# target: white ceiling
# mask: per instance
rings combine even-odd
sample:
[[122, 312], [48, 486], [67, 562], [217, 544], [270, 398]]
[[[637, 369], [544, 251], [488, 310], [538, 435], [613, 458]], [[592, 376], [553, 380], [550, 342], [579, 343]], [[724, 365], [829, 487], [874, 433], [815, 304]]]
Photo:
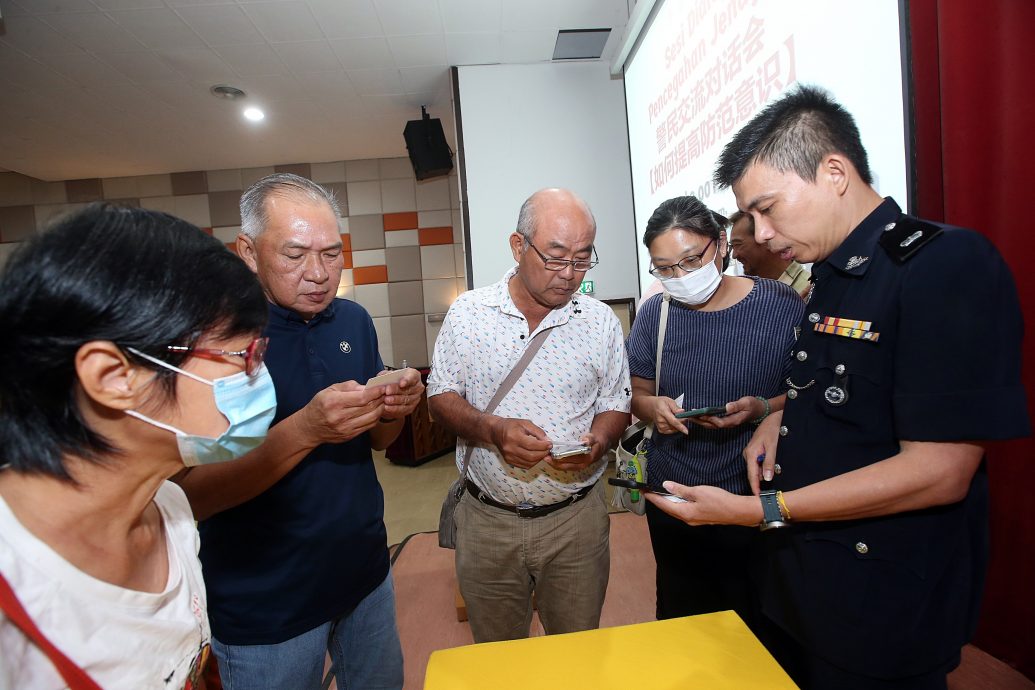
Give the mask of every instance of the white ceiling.
[[[422, 103], [453, 137], [448, 65], [539, 62], [551, 59], [558, 29], [613, 28], [602, 59], [614, 54], [634, 0], [28, 0], [0, 0], [0, 12], [7, 31], [0, 35], [0, 167], [48, 181], [406, 155], [402, 132], [406, 121], [419, 118]], [[242, 102], [221, 101], [208, 92], [214, 84], [232, 84], [249, 94]], [[240, 112], [246, 105], [259, 105], [267, 118], [256, 126], [243, 121]]]

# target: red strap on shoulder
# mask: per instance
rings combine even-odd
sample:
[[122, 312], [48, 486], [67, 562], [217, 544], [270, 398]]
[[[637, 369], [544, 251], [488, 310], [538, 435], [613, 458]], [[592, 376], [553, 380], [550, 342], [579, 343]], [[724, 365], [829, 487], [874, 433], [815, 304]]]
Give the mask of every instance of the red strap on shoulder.
[[41, 649], [54, 665], [71, 690], [101, 690], [100, 686], [83, 670], [67, 657], [49, 641], [38, 628], [20, 603], [6, 579], [0, 574], [0, 610], [21, 629], [21, 631]]

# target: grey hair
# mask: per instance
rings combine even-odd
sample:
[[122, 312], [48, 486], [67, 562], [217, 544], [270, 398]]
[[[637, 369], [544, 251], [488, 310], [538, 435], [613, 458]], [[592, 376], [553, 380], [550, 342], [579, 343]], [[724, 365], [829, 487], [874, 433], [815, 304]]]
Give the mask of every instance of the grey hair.
[[[537, 210], [538, 197], [544, 190], [540, 190], [528, 197], [522, 205], [520, 209], [516, 228], [516, 232], [522, 236], [527, 244], [531, 241], [536, 230]], [[587, 203], [572, 193], [573, 197], [578, 201], [589, 218], [595, 232], [596, 229], [596, 222], [594, 214]]]
[[534, 233], [534, 194], [533, 197], [529, 197], [521, 206], [517, 223], [516, 232], [522, 236], [526, 242], [531, 240]]
[[343, 214], [333, 192], [303, 177], [290, 173], [275, 173], [262, 178], [249, 187], [242, 195], [240, 202], [241, 225], [242, 233], [253, 239], [257, 238], [266, 228], [269, 221], [266, 205], [267, 199], [272, 196], [300, 196], [315, 203], [326, 202], [338, 218]]

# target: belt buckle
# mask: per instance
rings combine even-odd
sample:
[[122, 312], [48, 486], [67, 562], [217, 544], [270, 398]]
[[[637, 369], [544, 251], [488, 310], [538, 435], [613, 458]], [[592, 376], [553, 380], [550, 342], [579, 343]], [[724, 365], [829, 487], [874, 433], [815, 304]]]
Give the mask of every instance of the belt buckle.
[[527, 502], [523, 502], [515, 506], [515, 510], [518, 516], [522, 518], [529, 518], [534, 517], [533, 512], [537, 506]]

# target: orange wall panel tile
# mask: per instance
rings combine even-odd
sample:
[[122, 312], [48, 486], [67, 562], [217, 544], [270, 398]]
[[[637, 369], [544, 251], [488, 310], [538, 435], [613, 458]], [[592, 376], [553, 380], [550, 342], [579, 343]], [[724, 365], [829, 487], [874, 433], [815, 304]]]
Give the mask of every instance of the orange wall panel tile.
[[343, 251], [348, 252], [352, 251], [351, 234], [342, 234], [340, 235], [343, 245]]
[[387, 269], [387, 265], [378, 265], [374, 266], [358, 267], [353, 269], [353, 281], [355, 285], [386, 283], [388, 282]]
[[415, 212], [400, 212], [398, 213], [387, 213], [383, 215], [383, 226], [385, 231], [396, 230], [418, 229], [418, 214]]
[[451, 227], [437, 227], [435, 228], [419, 228], [419, 244], [423, 246], [426, 245], [432, 245], [453, 244], [453, 235]]

